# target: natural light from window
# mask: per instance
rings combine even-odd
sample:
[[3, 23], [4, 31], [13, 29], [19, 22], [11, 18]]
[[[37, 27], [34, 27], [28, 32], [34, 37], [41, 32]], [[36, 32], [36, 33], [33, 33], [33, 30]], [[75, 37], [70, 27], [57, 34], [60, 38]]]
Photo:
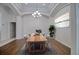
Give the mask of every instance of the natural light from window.
[[59, 17], [55, 20], [55, 23], [57, 23], [61, 21], [69, 20], [69, 13], [67, 13]]
[[54, 26], [58, 27], [69, 27], [69, 21], [64, 22], [60, 23], [59, 23]]
[[63, 15], [59, 17], [55, 20], [55, 26], [58, 27], [69, 27], [69, 21], [70, 23], [69, 18], [69, 12], [68, 12]]

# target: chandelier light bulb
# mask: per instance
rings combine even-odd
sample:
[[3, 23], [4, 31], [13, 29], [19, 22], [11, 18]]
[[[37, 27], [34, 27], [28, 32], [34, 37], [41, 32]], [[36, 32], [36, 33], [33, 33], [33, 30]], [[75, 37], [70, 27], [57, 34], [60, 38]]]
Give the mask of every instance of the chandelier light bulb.
[[35, 12], [38, 13], [38, 11]]
[[40, 15], [40, 13], [37, 14]]
[[33, 13], [32, 16], [34, 17], [38, 17], [43, 16], [37, 11]]
[[34, 15], [33, 13], [32, 16]]
[[34, 12], [34, 16], [36, 13], [37, 12]]

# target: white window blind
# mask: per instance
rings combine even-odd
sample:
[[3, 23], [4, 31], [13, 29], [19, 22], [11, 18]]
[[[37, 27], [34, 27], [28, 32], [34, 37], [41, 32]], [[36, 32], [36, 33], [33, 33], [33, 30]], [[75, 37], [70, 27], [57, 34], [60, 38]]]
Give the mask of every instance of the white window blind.
[[55, 26], [58, 27], [69, 27], [69, 13], [70, 12], [66, 13], [56, 19], [55, 20]]
[[62, 22], [55, 25], [57, 27], [68, 27], [69, 25], [69, 21], [64, 21], [66, 22]]

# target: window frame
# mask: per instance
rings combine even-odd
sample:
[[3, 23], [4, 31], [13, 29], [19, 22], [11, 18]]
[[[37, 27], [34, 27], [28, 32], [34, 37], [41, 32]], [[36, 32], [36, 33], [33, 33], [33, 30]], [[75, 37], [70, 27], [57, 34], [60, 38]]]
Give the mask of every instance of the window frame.
[[[56, 26], [57, 24], [61, 23], [61, 25], [64, 21], [65, 22], [69, 21], [69, 25], [67, 27], [71, 26], [70, 25], [70, 19], [68, 14], [68, 19], [59, 21], [57, 23], [56, 20], [60, 18], [60, 17], [64, 18], [62, 16], [68, 13], [69, 15], [69, 12], [66, 13], [60, 16], [56, 19], [55, 19], [54, 23], [55, 21], [55, 25], [57, 28], [64, 28], [64, 26], [60, 27], [61, 26]], [[66, 26], [65, 25], [65, 27], [66, 27]]]

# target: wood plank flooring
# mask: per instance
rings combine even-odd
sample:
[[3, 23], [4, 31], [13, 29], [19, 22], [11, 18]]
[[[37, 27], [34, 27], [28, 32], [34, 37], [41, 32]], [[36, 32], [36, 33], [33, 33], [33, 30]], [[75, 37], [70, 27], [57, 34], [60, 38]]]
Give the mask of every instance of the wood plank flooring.
[[[8, 44], [1, 47], [0, 48], [0, 55], [16, 55], [18, 52], [22, 47], [23, 45], [24, 47], [25, 41], [24, 39], [19, 39], [21, 40], [16, 40], [10, 43], [8, 43]], [[53, 48], [57, 51], [57, 55], [70, 55], [71, 51], [72, 50], [68, 47], [62, 44], [55, 40], [51, 39], [52, 40], [48, 39], [50, 41], [47, 43], [50, 43], [52, 48]]]
[[10, 43], [8, 43], [8, 44], [1, 47], [0, 48], [0, 55], [13, 55], [17, 54], [17, 53], [22, 47], [25, 43], [25, 40], [23, 39], [19, 39], [21, 40], [15, 40]]
[[58, 55], [70, 55], [71, 53], [71, 49], [68, 47], [55, 40], [51, 40], [50, 43], [53, 49], [54, 48], [56, 50]]

